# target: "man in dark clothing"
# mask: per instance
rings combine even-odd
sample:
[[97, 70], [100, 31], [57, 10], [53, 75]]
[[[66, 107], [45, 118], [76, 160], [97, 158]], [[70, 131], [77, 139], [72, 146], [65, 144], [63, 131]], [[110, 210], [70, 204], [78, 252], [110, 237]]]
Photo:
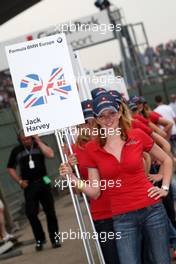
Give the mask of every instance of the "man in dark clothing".
[[[41, 139], [37, 136], [33, 136], [25, 137], [23, 131], [19, 135], [19, 140], [20, 144], [13, 149], [10, 155], [7, 167], [9, 175], [17, 182], [24, 191], [26, 213], [32, 228], [36, 241], [36, 250], [43, 250], [43, 243], [45, 243], [45, 235], [41, 224], [38, 218], [39, 208], [39, 204], [40, 202], [46, 215], [47, 221], [48, 230], [50, 238], [53, 248], [60, 247], [60, 243], [56, 234], [58, 234], [58, 225], [55, 211], [54, 206], [54, 202], [51, 191], [50, 180], [47, 176], [47, 173], [45, 163], [45, 157], [50, 158], [54, 158], [54, 153], [52, 149], [41, 141]], [[19, 165], [20, 171], [20, 175], [18, 175], [16, 169], [17, 165]]]

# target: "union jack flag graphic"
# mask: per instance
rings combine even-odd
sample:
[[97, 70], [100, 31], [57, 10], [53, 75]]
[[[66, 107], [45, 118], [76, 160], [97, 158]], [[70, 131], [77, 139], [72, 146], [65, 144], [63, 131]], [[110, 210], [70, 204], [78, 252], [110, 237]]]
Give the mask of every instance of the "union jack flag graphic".
[[60, 67], [53, 69], [45, 87], [44, 86], [42, 79], [36, 74], [31, 74], [27, 75], [22, 79], [20, 84], [20, 88], [25, 89], [31, 90], [30, 92], [24, 100], [23, 103], [24, 103], [24, 107], [27, 108], [40, 105], [47, 104], [47, 97], [53, 95], [57, 96], [62, 100], [67, 99], [69, 91], [71, 91], [71, 85], [68, 85], [65, 80], [64, 75], [63, 69]]
[[48, 81], [47, 87], [46, 90], [47, 96], [55, 95], [59, 95], [60, 99], [63, 100], [68, 98], [68, 94], [70, 90], [71, 92], [71, 86], [66, 83], [64, 75], [63, 68], [59, 67], [58, 68], [54, 68], [51, 73], [50, 78]]
[[36, 74], [28, 74], [30, 75], [26, 75], [24, 79], [22, 79], [20, 84], [20, 88], [25, 89], [31, 90], [27, 97], [24, 99], [23, 104], [24, 102], [24, 107], [27, 108], [35, 106], [40, 105], [47, 103], [47, 99], [45, 95], [43, 93], [43, 82], [41, 78]]

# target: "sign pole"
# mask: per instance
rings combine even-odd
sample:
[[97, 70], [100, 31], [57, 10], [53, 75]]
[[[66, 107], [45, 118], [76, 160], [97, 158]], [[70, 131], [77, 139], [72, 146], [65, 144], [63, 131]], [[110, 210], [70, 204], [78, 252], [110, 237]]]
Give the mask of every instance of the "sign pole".
[[[74, 208], [77, 220], [81, 233], [83, 234], [83, 230], [80, 219], [79, 214], [76, 203], [75, 198], [73, 192], [73, 191], [69, 177], [69, 175], [66, 175], [67, 180], [69, 188], [70, 193]], [[57, 131], [55, 129], [55, 135], [59, 150], [61, 157], [62, 163], [66, 162], [66, 155], [63, 154], [62, 149], [63, 146], [60, 140], [61, 139], [58, 135]], [[88, 264], [92, 264], [90, 255], [86, 244], [85, 238], [83, 235], [83, 243], [87, 259]]]
[[[85, 205], [89, 218], [93, 232], [93, 233], [97, 233], [95, 227], [90, 210], [86, 195], [83, 193], [82, 193]], [[101, 264], [105, 264], [105, 262], [100, 245], [98, 238], [96, 236], [96, 241], [95, 239], [97, 251], [99, 259]], [[67, 133], [65, 135], [67, 144], [69, 148], [70, 153], [73, 154], [73, 152]], [[75, 169], [76, 175], [78, 178], [79, 179], [81, 179], [80, 173], [79, 172], [78, 167], [79, 166], [75, 165]], [[69, 130], [73, 143], [75, 144], [75, 140], [72, 133], [70, 129]]]

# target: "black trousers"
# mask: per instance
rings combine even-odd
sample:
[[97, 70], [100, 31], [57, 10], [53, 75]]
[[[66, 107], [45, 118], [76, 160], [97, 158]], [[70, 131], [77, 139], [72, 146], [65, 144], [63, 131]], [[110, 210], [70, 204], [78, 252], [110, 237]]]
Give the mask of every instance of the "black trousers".
[[[110, 236], [110, 234], [114, 233], [113, 224], [113, 220], [111, 219], [106, 219], [104, 220], [100, 220], [94, 221], [96, 231], [98, 235], [100, 244], [105, 261], [106, 264], [118, 264], [119, 262], [116, 248], [116, 244], [115, 239], [108, 239], [111, 238], [112, 238], [112, 234], [111, 237]], [[108, 234], [109, 234], [109, 238], [108, 238]]]
[[28, 218], [32, 228], [33, 233], [35, 237], [36, 241], [38, 240], [42, 241], [45, 240], [45, 234], [42, 227], [40, 220], [38, 219], [39, 207], [39, 203], [41, 203], [47, 219], [47, 225], [50, 238], [50, 239], [53, 244], [55, 236], [55, 231], [58, 235], [58, 225], [55, 211], [54, 204], [53, 196], [52, 196], [50, 184], [45, 184], [42, 179], [35, 182], [29, 184], [29, 186], [24, 190], [26, 214]]

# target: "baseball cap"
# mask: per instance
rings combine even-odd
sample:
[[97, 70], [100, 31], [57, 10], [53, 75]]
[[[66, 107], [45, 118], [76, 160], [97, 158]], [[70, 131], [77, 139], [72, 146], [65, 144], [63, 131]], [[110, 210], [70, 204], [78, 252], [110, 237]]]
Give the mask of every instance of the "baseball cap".
[[91, 91], [92, 98], [94, 99], [101, 94], [103, 94], [107, 92], [106, 89], [99, 87], [101, 88], [96, 88]]
[[129, 109], [132, 111], [134, 111], [138, 109], [137, 105], [134, 103], [130, 101], [129, 100], [128, 105]]
[[140, 102], [143, 103], [147, 103], [146, 99], [142, 96], [140, 96]]
[[140, 97], [135, 95], [131, 97], [130, 98], [130, 102], [135, 103], [135, 104], [140, 102]]
[[137, 96], [135, 95], [130, 98], [130, 102], [137, 104], [138, 103], [146, 103], [146, 101], [144, 97], [140, 96]]
[[83, 101], [82, 100], [81, 104], [84, 116], [85, 121], [86, 120], [95, 118], [94, 117], [93, 110], [92, 100], [88, 99]]
[[100, 116], [103, 111], [108, 110], [113, 110], [114, 112], [118, 112], [119, 108], [119, 103], [118, 105], [114, 98], [114, 97], [110, 95], [106, 92], [107, 93], [101, 94], [94, 99], [93, 102], [93, 110], [94, 114], [96, 117]]
[[118, 91], [114, 90], [112, 90], [108, 91], [109, 94], [114, 97], [115, 101], [119, 104], [121, 104], [123, 101], [123, 97], [122, 96]]

